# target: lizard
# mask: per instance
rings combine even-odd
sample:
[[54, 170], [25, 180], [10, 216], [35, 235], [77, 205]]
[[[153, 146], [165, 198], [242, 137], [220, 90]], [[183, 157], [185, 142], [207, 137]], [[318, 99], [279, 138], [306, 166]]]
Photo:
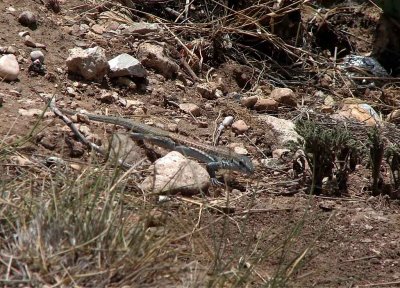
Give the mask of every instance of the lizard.
[[61, 111], [70, 115], [81, 114], [87, 116], [89, 120], [99, 122], [117, 125], [125, 128], [130, 131], [130, 136], [134, 141], [144, 140], [166, 149], [179, 152], [186, 156], [194, 158], [205, 163], [213, 185], [221, 185], [222, 183], [216, 179], [216, 170], [223, 169], [241, 172], [247, 174], [252, 174], [254, 171], [254, 167], [250, 158], [244, 155], [238, 154], [226, 148], [212, 146], [198, 141], [194, 141], [187, 137], [158, 128], [147, 125], [139, 122], [126, 119], [121, 117], [100, 115], [84, 113], [66, 110]]

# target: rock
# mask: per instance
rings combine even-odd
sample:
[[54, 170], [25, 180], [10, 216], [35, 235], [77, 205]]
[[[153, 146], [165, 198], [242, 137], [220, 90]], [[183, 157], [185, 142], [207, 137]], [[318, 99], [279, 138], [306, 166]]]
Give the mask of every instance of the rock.
[[130, 35], [134, 34], [138, 34], [143, 35], [154, 32], [158, 32], [160, 29], [159, 25], [155, 24], [157, 23], [136, 22], [135, 23], [131, 23], [128, 27], [122, 30], [121, 33]]
[[241, 146], [235, 146], [233, 149], [234, 152], [240, 155], [248, 155], [249, 153], [246, 148], [245, 148]]
[[285, 168], [285, 164], [281, 162], [283, 161], [281, 159], [269, 158], [264, 158], [266, 159], [261, 159], [261, 164], [265, 167], [270, 168], [268, 169], [279, 170], [284, 170]]
[[35, 15], [30, 11], [24, 11], [19, 15], [18, 20], [21, 25], [26, 26], [31, 28], [35, 28], [37, 25], [37, 19]]
[[17, 79], [20, 71], [19, 65], [15, 56], [16, 55], [10, 54], [9, 54], [2, 56], [0, 59], [0, 78], [9, 81], [13, 81]]
[[235, 133], [240, 134], [242, 134], [248, 131], [249, 127], [245, 122], [246, 121], [240, 120], [236, 120], [232, 125], [232, 129]]
[[147, 72], [140, 62], [132, 56], [128, 54], [124, 53], [119, 55], [108, 62], [110, 69], [109, 76], [112, 77], [131, 76], [140, 78], [144, 78], [147, 76]]
[[325, 88], [329, 88], [332, 84], [332, 79], [329, 75], [325, 74], [324, 74], [318, 81], [321, 87]]
[[112, 103], [116, 100], [118, 99], [118, 94], [116, 94], [116, 92], [111, 93], [111, 92], [106, 91], [102, 91], [101, 96], [100, 94], [99, 100], [103, 103], [108, 103], [108, 104]]
[[0, 54], [12, 54], [16, 55], [17, 53], [17, 49], [16, 51], [15, 47], [10, 45], [11, 46], [5, 47], [0, 47]]
[[256, 96], [251, 96], [249, 97], [245, 97], [240, 100], [241, 104], [244, 106], [248, 108], [252, 108], [256, 103], [258, 101], [258, 97]]
[[355, 120], [359, 122], [361, 122], [368, 126], [375, 126], [380, 120], [379, 116], [371, 106], [367, 104], [344, 104], [342, 108], [338, 113], [336, 117], [339, 116], [339, 118], [343, 118]]
[[6, 11], [11, 14], [12, 14], [17, 11], [16, 10], [14, 7], [10, 6], [6, 8]]
[[336, 208], [336, 204], [335, 202], [330, 200], [325, 200], [327, 201], [323, 201], [319, 204], [319, 208], [320, 208], [324, 211], [328, 212], [334, 210]]
[[35, 42], [33, 38], [29, 35], [26, 35], [24, 38], [24, 43], [26, 46], [35, 48], [37, 47]]
[[276, 159], [284, 159], [290, 152], [290, 150], [288, 149], [275, 149], [272, 153], [272, 157]]
[[209, 188], [210, 178], [208, 172], [198, 163], [188, 159], [178, 152], [172, 151], [165, 156], [157, 160], [154, 164], [154, 175], [148, 176], [140, 186], [143, 190], [150, 191], [154, 193], [163, 193], [174, 194], [181, 193], [185, 195], [191, 195], [203, 192]]
[[88, 80], [101, 80], [106, 74], [109, 68], [109, 65], [106, 58], [104, 49], [97, 46], [93, 48], [84, 49], [80, 48], [74, 48], [69, 50], [69, 56], [66, 61], [66, 63], [69, 72], [78, 74], [82, 76]]
[[296, 107], [297, 105], [296, 96], [292, 89], [286, 88], [277, 88], [273, 90], [270, 95], [270, 98], [274, 100], [280, 104], [291, 107]]
[[123, 159], [127, 163], [133, 165], [137, 163], [142, 159], [146, 157], [145, 153], [141, 147], [126, 134], [121, 134], [117, 133], [112, 135], [109, 151], [109, 156], [112, 159]]
[[334, 106], [336, 103], [332, 96], [328, 95], [329, 96], [325, 97], [324, 101], [324, 105], [329, 106]]
[[296, 125], [292, 121], [279, 118], [267, 115], [263, 115], [258, 118], [267, 125], [266, 129], [273, 135], [267, 135], [267, 138], [273, 137], [273, 142], [274, 146], [280, 148], [285, 147], [292, 141], [298, 142], [296, 141], [301, 138], [294, 129]]
[[101, 34], [100, 35], [104, 33], [105, 29], [104, 27], [98, 24], [94, 24], [91, 28], [92, 31], [97, 34]]
[[75, 97], [76, 95], [76, 93], [73, 87], [68, 86], [66, 89], [67, 94], [70, 96], [71, 96]]
[[168, 53], [164, 51], [165, 49], [161, 45], [157, 45], [152, 43], [142, 43], [138, 48], [137, 57], [144, 66], [155, 69], [159, 73], [169, 79], [174, 77], [177, 73], [180, 67], [173, 61], [167, 57]]
[[258, 99], [256, 103], [253, 108], [258, 111], [277, 112], [278, 112], [278, 102], [272, 99]]
[[324, 105], [320, 107], [320, 110], [322, 113], [331, 114], [335, 111], [334, 110], [332, 106]]
[[85, 125], [81, 125], [79, 126], [79, 130], [85, 137], [86, 135], [86, 137], [91, 135], [92, 134], [90, 129], [89, 126]]
[[49, 150], [54, 150], [59, 142], [60, 138], [55, 135], [49, 134], [47, 134], [42, 136], [39, 142], [43, 147], [44, 147]]
[[174, 133], [178, 132], [178, 124], [174, 123], [169, 123], [167, 126], [167, 130]]
[[391, 112], [391, 113], [387, 115], [387, 121], [391, 123], [400, 124], [400, 109], [396, 109]]
[[183, 103], [179, 105], [179, 108], [183, 111], [194, 116], [195, 117], [197, 117], [201, 115], [201, 111], [199, 107], [195, 104], [191, 103]]
[[137, 89], [137, 85], [136, 84], [131, 78], [125, 77], [118, 77], [117, 79], [117, 83], [124, 86], [128, 87], [131, 90], [135, 90]]
[[38, 60], [42, 63], [44, 63], [44, 55], [42, 51], [38, 50], [35, 50], [31, 52], [30, 55], [32, 61]]
[[24, 38], [25, 36], [30, 35], [30, 32], [28, 31], [22, 31], [18, 33], [19, 36]]
[[199, 94], [204, 98], [207, 99], [212, 100], [217, 98], [216, 91], [218, 87], [218, 84], [214, 82], [209, 82], [207, 83], [202, 83], [197, 85], [196, 89]]
[[134, 107], [133, 108], [143, 107], [145, 106], [144, 102], [136, 100], [128, 99], [126, 100], [124, 101], [126, 101], [126, 105], [124, 105], [128, 108]]
[[[28, 116], [30, 117], [35, 116], [39, 116], [43, 114], [43, 110], [39, 109], [38, 109], [33, 108], [28, 110], [24, 109], [19, 109], [18, 112], [21, 116]], [[52, 112], [46, 112], [45, 116], [48, 113], [52, 114]]]

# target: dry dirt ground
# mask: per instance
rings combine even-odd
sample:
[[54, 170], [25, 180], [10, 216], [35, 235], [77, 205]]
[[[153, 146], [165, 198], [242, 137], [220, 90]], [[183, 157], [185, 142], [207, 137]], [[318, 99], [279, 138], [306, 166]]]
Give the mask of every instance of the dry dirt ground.
[[[285, 196], [280, 193], [304, 187], [289, 187], [287, 174], [267, 170], [258, 165], [254, 176], [239, 176], [230, 201], [236, 212], [252, 208], [252, 213], [234, 214], [226, 221], [217, 221], [222, 215], [218, 213], [204, 212], [198, 224], [198, 206], [184, 202], [192, 211], [178, 216], [188, 218], [200, 227], [212, 225], [204, 231], [203, 237], [208, 244], [221, 254], [223, 259], [231, 259], [237, 265], [253, 261], [253, 256], [265, 252], [266, 256], [256, 265], [257, 278], [246, 287], [260, 287], [263, 279], [277, 275], [290, 275], [290, 281], [284, 285], [295, 287], [371, 287], [371, 283], [378, 287], [400, 287], [400, 227], [399, 202], [383, 197], [371, 197], [363, 188], [368, 185], [368, 174], [362, 168], [352, 175], [349, 184], [349, 194], [341, 197], [308, 197], [303, 191]], [[45, 8], [41, 1], [21, 0], [2, 0], [0, 4], [0, 16], [1, 46], [14, 45], [21, 57], [21, 71], [18, 82], [0, 82], [0, 92], [7, 95], [0, 110], [0, 137], [8, 142], [28, 134], [37, 121], [36, 117], [19, 115], [19, 109], [44, 108], [44, 104], [34, 91], [56, 94], [58, 106], [69, 108], [79, 107], [91, 111], [107, 111], [111, 114], [121, 114], [128, 118], [132, 111], [115, 103], [102, 103], [97, 98], [102, 89], [116, 91], [128, 99], [136, 99], [147, 103], [147, 113], [153, 122], [167, 124], [174, 118], [182, 118], [180, 131], [189, 136], [205, 141], [210, 140], [219, 113], [243, 119], [251, 126], [249, 137], [257, 140], [260, 150], [267, 151], [268, 147], [263, 141], [266, 134], [262, 123], [258, 121], [255, 112], [244, 108], [231, 97], [209, 102], [195, 94], [195, 87], [178, 88], [173, 80], [166, 80], [150, 71], [150, 85], [141, 91], [130, 91], [114, 84], [86, 82], [66, 73], [65, 61], [68, 55], [68, 50], [84, 42], [87, 46], [99, 45], [106, 49], [109, 58], [120, 53], [131, 51], [131, 47], [121, 39], [107, 40], [100, 37], [91, 38], [70, 33], [72, 26], [82, 20], [83, 10], [73, 8], [82, 5], [81, 1], [71, 0], [62, 5], [61, 13], [55, 14]], [[71, 159], [64, 139], [71, 134], [61, 121], [49, 115], [40, 124], [48, 140], [48, 148], [33, 141], [27, 144], [18, 152], [27, 157], [44, 158], [51, 155]], [[39, 15], [39, 27], [30, 33], [37, 42], [46, 44], [45, 61], [47, 71], [54, 75], [54, 80], [42, 76], [31, 76], [28, 72], [30, 48], [25, 46], [18, 33], [26, 29], [18, 23], [16, 15], [27, 8]], [[207, 128], [200, 128], [194, 121], [171, 106], [163, 104], [163, 96], [171, 97], [178, 102], [191, 102], [200, 106], [203, 114], [201, 120], [207, 122]], [[232, 62], [216, 68], [215, 74], [223, 77], [228, 84], [228, 92], [239, 90], [231, 72], [237, 63]], [[224, 137], [224, 142], [245, 142], [254, 160], [259, 161], [262, 157], [245, 139], [232, 134]], [[313, 89], [309, 84], [296, 83], [292, 88], [308, 102]], [[378, 16], [372, 16], [358, 38], [371, 39]], [[211, 188], [210, 195], [205, 196], [208, 202], [224, 199], [226, 192], [219, 188]], [[65, 91], [75, 80], [88, 85], [78, 89], [79, 97], [68, 96]], [[155, 278], [148, 282], [149, 287], [174, 286], [174, 279], [159, 279]], [[110, 134], [114, 128], [92, 123], [90, 128], [103, 137]], [[83, 164], [89, 157], [87, 151], [82, 157], [73, 160]], [[17, 10], [17, 14], [5, 13], [6, 8], [11, 5]], [[171, 205], [169, 213], [183, 213], [180, 208]], [[290, 262], [301, 254], [301, 263]], [[369, 48], [366, 44], [358, 46], [360, 50]], [[350, 33], [360, 33], [352, 26]], [[198, 259], [200, 267], [203, 260], [200, 254]], [[194, 197], [193, 201], [202, 202], [201, 198]], [[180, 241], [174, 245], [188, 245]], [[8, 265], [4, 258], [0, 265]], [[186, 262], [182, 257], [176, 261]], [[258, 243], [254, 247], [249, 243]], [[60, 67], [64, 72], [57, 71]]]

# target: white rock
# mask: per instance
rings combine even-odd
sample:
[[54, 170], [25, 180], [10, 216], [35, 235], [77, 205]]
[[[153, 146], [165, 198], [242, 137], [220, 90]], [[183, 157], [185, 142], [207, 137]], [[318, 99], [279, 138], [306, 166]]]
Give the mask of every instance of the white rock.
[[66, 89], [67, 94], [71, 96], [75, 96], [76, 94], [76, 93], [73, 87], [68, 86]]
[[30, 55], [32, 61], [38, 60], [41, 62], [39, 63], [44, 63], [44, 55], [42, 51], [39, 50], [35, 50], [31, 52]]
[[29, 31], [22, 31], [17, 34], [21, 37], [24, 37], [31, 34], [30, 33]]
[[15, 56], [16, 55], [10, 54], [9, 54], [2, 56], [0, 59], [0, 78], [4, 79], [5, 80], [12, 81], [17, 79], [20, 71], [19, 65]]
[[203, 192], [209, 187], [210, 179], [208, 172], [198, 163], [188, 159], [178, 152], [172, 151], [165, 156], [157, 160], [154, 164], [154, 175], [148, 176], [140, 186], [144, 190], [156, 193], [167, 193], [172, 194], [181, 193], [187, 195], [191, 195]]
[[141, 35], [147, 34], [152, 32], [156, 32], [161, 29], [160, 28], [156, 23], [136, 22], [133, 23], [124, 29], [123, 28], [122, 33], [130, 35], [135, 34], [143, 34]]
[[144, 78], [147, 76], [147, 72], [140, 62], [140, 61], [135, 58], [129, 54], [123, 53], [112, 59], [108, 63], [110, 67], [110, 71], [109, 73], [110, 77], [132, 76], [135, 77]]
[[276, 147], [283, 147], [287, 145], [291, 141], [297, 141], [300, 137], [294, 129], [296, 125], [292, 121], [279, 118], [267, 115], [259, 116], [259, 119], [265, 122], [267, 126], [266, 129], [270, 129], [274, 137], [274, 143]]
[[97, 47], [89, 48], [84, 50], [81, 48], [74, 48], [69, 50], [69, 56], [66, 61], [66, 63], [69, 72], [76, 73], [82, 76], [88, 80], [101, 80], [106, 74], [109, 68], [109, 65], [106, 58], [104, 49], [100, 47], [96, 46]]
[[[19, 109], [18, 112], [21, 116], [28, 116], [30, 117], [35, 116], [39, 116], [43, 114], [43, 110], [34, 108], [30, 109], [27, 109], [29, 110], [23, 109]], [[51, 112], [45, 112], [44, 117], [54, 114]]]
[[143, 107], [144, 105], [144, 103], [142, 101], [129, 99], [127, 100], [126, 101], [126, 106], [127, 108], [134, 107]]
[[248, 149], [244, 149], [246, 148], [240, 146], [236, 146], [235, 148], [234, 146], [234, 152], [240, 155], [247, 155], [249, 154], [247, 150]]

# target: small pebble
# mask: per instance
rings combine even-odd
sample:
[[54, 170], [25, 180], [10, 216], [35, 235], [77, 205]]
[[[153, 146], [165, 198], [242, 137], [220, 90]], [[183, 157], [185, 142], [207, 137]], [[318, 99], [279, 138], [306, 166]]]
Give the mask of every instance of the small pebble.
[[31, 52], [30, 55], [32, 61], [38, 60], [41, 62], [39, 63], [44, 63], [44, 56], [43, 52], [42, 52], [39, 50], [35, 50]]
[[278, 110], [278, 102], [272, 99], [258, 99], [258, 100], [254, 106], [254, 109], [258, 111], [262, 111], [277, 112]]
[[249, 96], [251, 97], [246, 97], [242, 98], [240, 102], [241, 102], [242, 105], [248, 108], [252, 108], [257, 102], [258, 98], [257, 96]]
[[242, 134], [248, 131], [249, 127], [245, 122], [246, 121], [240, 120], [236, 120], [232, 125], [232, 129], [235, 133], [240, 134]]
[[189, 114], [191, 114], [195, 117], [197, 117], [201, 115], [201, 111], [199, 107], [195, 104], [191, 103], [182, 103], [184, 104], [180, 104], [179, 107], [181, 110]]

